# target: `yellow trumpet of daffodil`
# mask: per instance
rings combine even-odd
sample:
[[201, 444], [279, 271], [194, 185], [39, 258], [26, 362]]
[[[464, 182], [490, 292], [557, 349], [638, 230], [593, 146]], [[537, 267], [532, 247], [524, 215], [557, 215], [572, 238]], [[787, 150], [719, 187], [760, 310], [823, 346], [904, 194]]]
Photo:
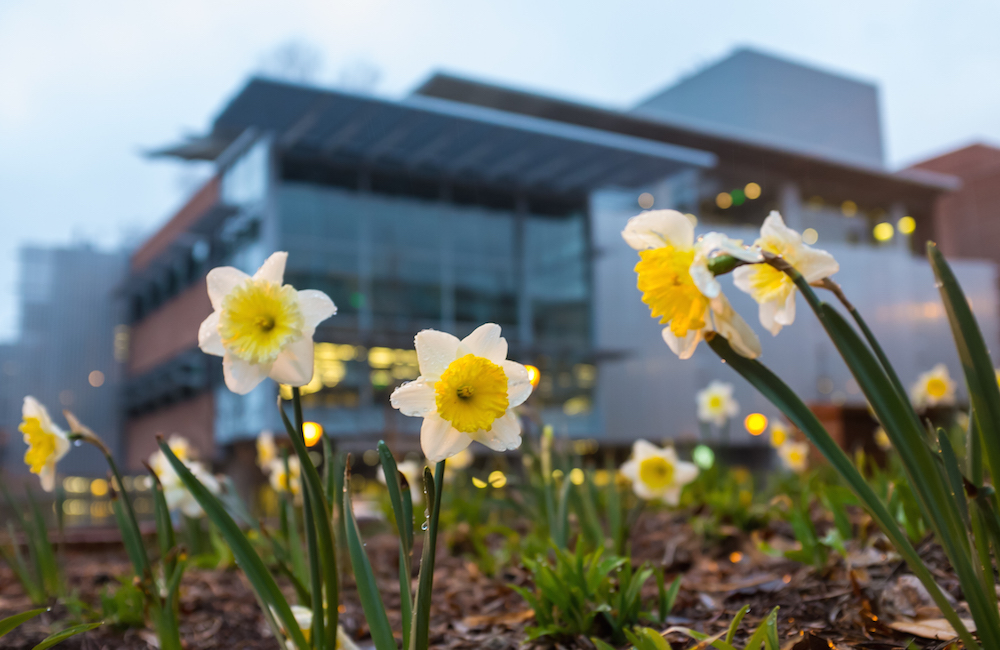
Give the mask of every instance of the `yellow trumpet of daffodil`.
[[466, 449], [474, 439], [496, 451], [512, 450], [521, 445], [521, 424], [513, 409], [523, 403], [531, 393], [532, 387], [527, 370], [523, 365], [507, 359], [508, 346], [498, 325], [489, 323], [479, 327], [464, 339], [436, 330], [421, 330], [414, 339], [420, 373], [419, 377], [398, 387], [390, 396], [390, 403], [405, 415], [423, 418], [420, 441], [424, 455], [432, 462], [442, 461]]
[[55, 489], [56, 464], [70, 450], [70, 443], [66, 433], [52, 421], [45, 407], [33, 397], [25, 396], [22, 409], [22, 420], [19, 429], [28, 448], [23, 459], [31, 472], [38, 475], [43, 489], [49, 493]]
[[797, 473], [803, 473], [808, 467], [808, 459], [810, 448], [809, 442], [799, 442], [788, 440], [777, 448], [778, 454], [783, 466], [788, 469]]
[[[784, 326], [793, 324], [795, 316], [795, 303], [797, 290], [793, 281], [787, 274], [767, 264], [753, 264], [735, 269], [733, 273], [736, 286], [753, 297], [759, 305], [759, 319], [762, 325], [775, 336]], [[839, 265], [830, 253], [812, 248], [803, 242], [801, 234], [786, 226], [780, 214], [773, 210], [765, 219], [755, 244], [759, 249], [781, 257], [795, 268], [809, 283], [818, 282], [836, 273], [839, 269]]]
[[635, 267], [638, 288], [653, 317], [666, 325], [661, 334], [670, 349], [682, 359], [688, 359], [707, 332], [714, 331], [724, 336], [738, 353], [751, 359], [760, 355], [760, 344], [756, 335], [747, 324], [732, 308], [719, 283], [709, 269], [708, 263], [715, 255], [726, 254], [746, 262], [760, 262], [763, 258], [758, 250], [750, 249], [720, 233], [709, 233], [695, 241], [693, 226], [686, 216], [674, 210], [658, 210], [643, 213], [630, 219], [622, 233], [626, 243], [639, 252], [640, 260]]
[[287, 252], [276, 252], [270, 256], [252, 277], [234, 267], [221, 267], [211, 270], [207, 277], [208, 292], [214, 311], [201, 325], [199, 331], [199, 346], [205, 353], [222, 357], [226, 386], [237, 394], [247, 394], [268, 376], [279, 383], [294, 386], [307, 385], [313, 376], [313, 335], [318, 324], [336, 313], [336, 306], [324, 292], [312, 290], [299, 291], [283, 282]]
[[911, 398], [915, 406], [919, 409], [938, 406], [950, 406], [955, 404], [956, 383], [950, 376], [948, 369], [945, 364], [939, 363], [930, 370], [919, 375], [917, 380], [911, 387]]
[[682, 488], [696, 479], [698, 474], [698, 468], [692, 463], [680, 461], [672, 447], [660, 448], [641, 438], [634, 443], [631, 458], [620, 467], [621, 474], [632, 482], [633, 489], [637, 496], [646, 500], [660, 500], [669, 505], [678, 505]]

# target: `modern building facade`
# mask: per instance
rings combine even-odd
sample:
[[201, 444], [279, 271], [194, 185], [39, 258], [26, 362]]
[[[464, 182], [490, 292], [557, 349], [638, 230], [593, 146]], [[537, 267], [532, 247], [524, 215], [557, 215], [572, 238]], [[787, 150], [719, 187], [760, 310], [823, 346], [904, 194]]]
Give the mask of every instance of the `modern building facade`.
[[[388, 406], [390, 390], [417, 375], [412, 335], [428, 326], [463, 335], [485, 321], [502, 325], [514, 359], [540, 367], [542, 381], [529, 403], [531, 416], [567, 434], [615, 441], [695, 435], [694, 393], [713, 378], [733, 381], [745, 411], [774, 412], [706, 349], [685, 363], [672, 357], [634, 287], [635, 254], [619, 237], [626, 220], [645, 207], [671, 207], [690, 214], [702, 232], [719, 228], [749, 241], [771, 208], [841, 260], [839, 280], [885, 341], [905, 380], [940, 361], [958, 368], [929, 268], [914, 252], [931, 231], [935, 201], [958, 181], [926, 169], [893, 174], [884, 168], [875, 87], [745, 50], [629, 111], [613, 111], [440, 74], [398, 102], [254, 78], [242, 88], [216, 118], [207, 134], [157, 152], [186, 159], [214, 161], [217, 173], [158, 233], [132, 255], [124, 293], [130, 326], [125, 435], [132, 468], [153, 450], [156, 433], [182, 432], [208, 454], [280, 424], [274, 402], [279, 387], [268, 381], [243, 398], [222, 386], [220, 360], [197, 350], [197, 326], [211, 311], [203, 279], [208, 269], [225, 263], [252, 272], [274, 249], [290, 252], [285, 282], [329, 293], [340, 311], [317, 330], [316, 375], [305, 391], [306, 416], [335, 436], [372, 442], [378, 435], [416, 446], [418, 420], [402, 417]], [[817, 405], [864, 407], [859, 391], [803, 306], [799, 321], [775, 339], [763, 332], [765, 361]], [[994, 264], [965, 260], [956, 265], [991, 341], [998, 338]], [[756, 305], [725, 282], [736, 307], [756, 325]], [[715, 108], [730, 86], [729, 106]]]

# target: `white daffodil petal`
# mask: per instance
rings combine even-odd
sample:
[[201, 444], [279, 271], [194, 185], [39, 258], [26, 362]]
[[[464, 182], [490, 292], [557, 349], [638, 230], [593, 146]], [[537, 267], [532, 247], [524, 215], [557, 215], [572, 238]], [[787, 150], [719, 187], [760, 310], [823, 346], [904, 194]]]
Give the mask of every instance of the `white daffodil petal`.
[[451, 362], [455, 360], [460, 343], [458, 338], [448, 333], [429, 329], [419, 332], [415, 337], [415, 347], [418, 359], [420, 374], [429, 380], [436, 381], [447, 368]]
[[274, 381], [291, 386], [303, 386], [311, 382], [314, 372], [313, 340], [309, 337], [304, 337], [289, 344], [279, 353], [268, 374]]
[[665, 490], [657, 496], [666, 504], [670, 506], [677, 506], [680, 500], [681, 488], [677, 486], [673, 486], [665, 489]]
[[802, 245], [801, 235], [793, 229], [787, 227], [778, 211], [772, 211], [764, 221], [761, 228], [761, 238], [758, 243], [771, 241], [770, 242], [785, 244], [788, 248], [797, 249]]
[[642, 213], [630, 219], [622, 233], [623, 237], [628, 245], [637, 250], [667, 246], [686, 249], [692, 247], [694, 243], [694, 227], [685, 215], [674, 210], [657, 210]]
[[688, 331], [684, 338], [680, 338], [673, 334], [669, 327], [662, 329], [662, 337], [670, 349], [682, 360], [690, 358], [693, 354], [698, 344], [703, 339], [703, 333], [699, 330], [694, 330]]
[[297, 292], [299, 303], [299, 308], [303, 318], [303, 335], [311, 337], [315, 331], [316, 325], [337, 313], [337, 308], [331, 299], [323, 291], [313, 290], [301, 290]]
[[280, 285], [283, 283], [283, 279], [288, 253], [283, 251], [279, 251], [273, 253], [261, 266], [253, 276], [255, 280], [265, 280]]
[[225, 350], [219, 332], [219, 322], [220, 312], [215, 311], [206, 318], [201, 324], [199, 328], [198, 339], [200, 349], [207, 354], [218, 356], [224, 356]]
[[762, 326], [775, 336], [781, 331], [782, 325], [777, 319], [778, 306], [776, 302], [771, 301], [760, 303], [759, 308], [759, 320]]
[[228, 388], [235, 393], [243, 395], [247, 394], [263, 381], [268, 375], [270, 371], [270, 364], [252, 364], [237, 357], [227, 352], [223, 358], [223, 365], [225, 382]]
[[44, 465], [38, 475], [42, 489], [46, 492], [53, 492], [55, 487], [56, 470], [56, 466], [55, 462], [51, 461]]
[[497, 364], [506, 359], [508, 346], [506, 340], [501, 335], [501, 326], [491, 323], [487, 323], [480, 326], [461, 341], [475, 356], [483, 357]]
[[760, 341], [756, 334], [739, 314], [732, 307], [725, 295], [720, 295], [717, 299], [713, 300], [712, 305], [714, 329], [728, 341], [733, 348], [742, 356], [753, 359], [759, 357], [762, 352]]
[[710, 299], [715, 298], [721, 294], [721, 285], [709, 269], [706, 257], [696, 256], [694, 260], [689, 268], [689, 272], [695, 285], [702, 294]]
[[500, 364], [504, 371], [508, 379], [508, 396], [509, 402], [508, 406], [511, 408], [521, 405], [531, 394], [532, 388], [527, 369], [522, 365], [516, 362], [508, 360], [504, 360]]
[[445, 460], [466, 448], [471, 444], [472, 439], [468, 434], [458, 431], [447, 421], [438, 416], [435, 412], [427, 415], [423, 421], [420, 436], [421, 448], [426, 458], [433, 463]]
[[504, 415], [494, 421], [490, 431], [480, 430], [471, 434], [474, 439], [492, 449], [501, 452], [518, 448], [521, 443], [521, 424], [513, 410], [508, 410]]
[[631, 481], [636, 481], [638, 478], [638, 462], [635, 458], [631, 458], [621, 465], [619, 469], [620, 473]]
[[209, 271], [206, 278], [208, 294], [214, 311], [220, 310], [224, 298], [235, 288], [250, 277], [245, 273], [233, 267], [217, 267]]
[[644, 439], [638, 439], [633, 444], [632, 453], [632, 457], [639, 460], [657, 454], [661, 451], [659, 447], [656, 446]]
[[407, 382], [396, 388], [390, 396], [390, 404], [404, 415], [415, 417], [422, 417], [436, 410], [436, 399], [433, 385], [422, 378]]
[[699, 471], [695, 464], [683, 461], [679, 461], [675, 464], [674, 475], [674, 480], [677, 484], [682, 486], [692, 482], [697, 478]]

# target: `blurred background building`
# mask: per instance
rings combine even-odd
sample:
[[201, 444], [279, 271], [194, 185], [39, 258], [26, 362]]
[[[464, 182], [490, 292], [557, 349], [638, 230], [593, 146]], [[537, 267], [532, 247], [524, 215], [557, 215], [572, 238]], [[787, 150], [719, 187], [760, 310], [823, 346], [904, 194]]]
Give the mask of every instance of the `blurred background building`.
[[[247, 443], [263, 429], [282, 429], [274, 404], [278, 387], [268, 381], [246, 396], [235, 396], [222, 385], [221, 360], [197, 350], [197, 326], [211, 311], [204, 280], [208, 269], [229, 264], [251, 273], [273, 250], [289, 251], [286, 283], [327, 292], [340, 310], [316, 331], [316, 376], [305, 392], [306, 416], [349, 445], [368, 449], [379, 436], [416, 449], [419, 420], [401, 416], [387, 404], [392, 388], [418, 374], [411, 338], [429, 326], [463, 335], [485, 321], [502, 325], [514, 359], [540, 368], [541, 381], [529, 404], [532, 421], [552, 423], [558, 433], [625, 444], [638, 437], [694, 439], [698, 434], [693, 395], [714, 378], [735, 383], [743, 414], [777, 412], [706, 350], [683, 362], [669, 352], [635, 287], [635, 254], [619, 236], [628, 218], [645, 209], [674, 208], [690, 215], [700, 233], [718, 229], [751, 242], [769, 210], [779, 209], [789, 224], [842, 263], [837, 278], [884, 343], [905, 382], [941, 361], [958, 376], [958, 363], [921, 243], [939, 237], [978, 313], [988, 342], [998, 342], [996, 255], [984, 242], [997, 217], [983, 200], [997, 186], [977, 175], [997, 172], [998, 150], [974, 148], [893, 173], [884, 163], [877, 87], [750, 50], [740, 50], [626, 111], [614, 111], [446, 74], [435, 75], [408, 97], [395, 101], [260, 78], [252, 79], [227, 102], [204, 135], [159, 149], [154, 154], [214, 163], [214, 174], [161, 229], [134, 251], [106, 287], [117, 287], [118, 311], [102, 328], [110, 361], [118, 341], [119, 367], [104, 372], [122, 401], [106, 406], [118, 420], [128, 467], [135, 471], [153, 450], [156, 433], [183, 433], [214, 460], [253, 452]], [[757, 325], [757, 305], [724, 280], [727, 296], [761, 335], [765, 361], [817, 408], [835, 434], [865, 409], [861, 392], [803, 305], [797, 323], [774, 338]], [[735, 423], [730, 436], [739, 442], [760, 445]], [[0, 363], [15, 359], [20, 352], [0, 348]], [[63, 387], [45, 397], [54, 406]], [[7, 457], [23, 454], [19, 441]]]

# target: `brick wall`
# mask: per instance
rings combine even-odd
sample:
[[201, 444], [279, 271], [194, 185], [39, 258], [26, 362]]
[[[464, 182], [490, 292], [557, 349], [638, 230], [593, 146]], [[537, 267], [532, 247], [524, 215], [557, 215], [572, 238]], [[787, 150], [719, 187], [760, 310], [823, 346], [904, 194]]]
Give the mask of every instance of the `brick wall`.
[[129, 472], [144, 472], [142, 462], [147, 460], [157, 450], [156, 435], [161, 434], [168, 438], [171, 433], [180, 434], [189, 440], [200, 458], [210, 464], [213, 459], [214, 447], [213, 431], [214, 419], [214, 397], [212, 392], [208, 391], [189, 399], [157, 410], [151, 413], [129, 419], [126, 424], [126, 463]]

